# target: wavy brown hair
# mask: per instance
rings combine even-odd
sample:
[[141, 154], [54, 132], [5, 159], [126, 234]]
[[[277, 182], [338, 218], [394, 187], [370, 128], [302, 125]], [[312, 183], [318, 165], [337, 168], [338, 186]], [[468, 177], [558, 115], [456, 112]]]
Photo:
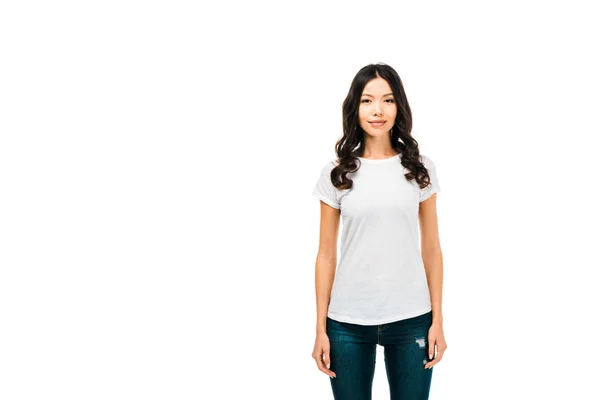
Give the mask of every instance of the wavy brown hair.
[[420, 160], [420, 155], [417, 141], [411, 136], [412, 126], [412, 113], [400, 78], [396, 71], [389, 65], [382, 63], [368, 65], [359, 70], [352, 82], [348, 93], [343, 103], [343, 135], [336, 143], [337, 165], [331, 170], [330, 177], [333, 185], [339, 189], [350, 189], [353, 185], [353, 181], [347, 177], [348, 173], [357, 171], [360, 167], [360, 160], [356, 157], [363, 156], [365, 144], [365, 133], [360, 126], [358, 112], [360, 101], [364, 88], [369, 81], [376, 78], [382, 78], [387, 81], [392, 90], [397, 109], [396, 119], [390, 135], [391, 147], [401, 155], [401, 164], [410, 171], [404, 175], [408, 181], [415, 179], [420, 188], [424, 188], [430, 184], [429, 172]]

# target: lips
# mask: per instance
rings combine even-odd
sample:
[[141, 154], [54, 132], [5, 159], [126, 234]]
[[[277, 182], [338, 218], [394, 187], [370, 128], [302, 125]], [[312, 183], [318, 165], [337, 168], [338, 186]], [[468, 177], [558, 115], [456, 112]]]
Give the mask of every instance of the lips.
[[369, 121], [370, 124], [375, 127], [380, 127], [384, 125], [385, 123], [385, 121]]

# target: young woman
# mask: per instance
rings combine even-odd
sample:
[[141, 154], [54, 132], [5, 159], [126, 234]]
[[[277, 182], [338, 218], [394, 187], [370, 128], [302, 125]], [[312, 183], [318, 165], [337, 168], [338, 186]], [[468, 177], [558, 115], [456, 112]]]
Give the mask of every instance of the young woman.
[[[412, 115], [401, 80], [396, 71], [388, 65], [380, 63], [365, 66], [355, 75], [343, 105], [343, 136], [336, 144], [337, 158], [324, 166], [312, 194], [320, 199], [320, 235], [316, 269], [317, 328], [313, 357], [321, 371], [330, 376], [334, 398], [338, 400], [370, 399], [375, 368], [376, 345], [384, 346], [385, 363], [391, 399], [416, 400], [428, 399], [432, 375], [432, 367], [440, 361], [447, 347], [443, 333], [442, 302], [442, 254], [439, 241], [435, 194], [441, 190], [432, 159], [419, 153], [418, 142], [411, 136]], [[337, 246], [340, 215], [343, 219], [339, 265], [337, 261]]]

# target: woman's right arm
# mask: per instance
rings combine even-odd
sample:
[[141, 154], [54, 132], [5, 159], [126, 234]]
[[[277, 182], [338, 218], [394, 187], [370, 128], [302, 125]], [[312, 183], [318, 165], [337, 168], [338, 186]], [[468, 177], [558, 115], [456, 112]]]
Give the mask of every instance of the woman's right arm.
[[317, 325], [316, 323], [317, 334], [326, 333], [326, 318], [330, 300], [331, 291], [336, 270], [337, 262], [337, 250], [338, 234], [340, 218], [340, 210], [331, 206], [320, 200], [320, 223], [319, 246], [315, 268], [315, 280], [317, 315]]

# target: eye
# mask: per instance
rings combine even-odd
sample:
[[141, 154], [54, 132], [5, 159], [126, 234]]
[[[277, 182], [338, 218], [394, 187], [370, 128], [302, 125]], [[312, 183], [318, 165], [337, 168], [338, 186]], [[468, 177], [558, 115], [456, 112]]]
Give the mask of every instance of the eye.
[[[366, 102], [370, 102], [372, 100], [366, 99], [364, 99], [360, 102], [362, 103]], [[392, 99], [388, 99], [384, 101], [388, 102], [393, 103], [394, 103], [394, 100]]]

